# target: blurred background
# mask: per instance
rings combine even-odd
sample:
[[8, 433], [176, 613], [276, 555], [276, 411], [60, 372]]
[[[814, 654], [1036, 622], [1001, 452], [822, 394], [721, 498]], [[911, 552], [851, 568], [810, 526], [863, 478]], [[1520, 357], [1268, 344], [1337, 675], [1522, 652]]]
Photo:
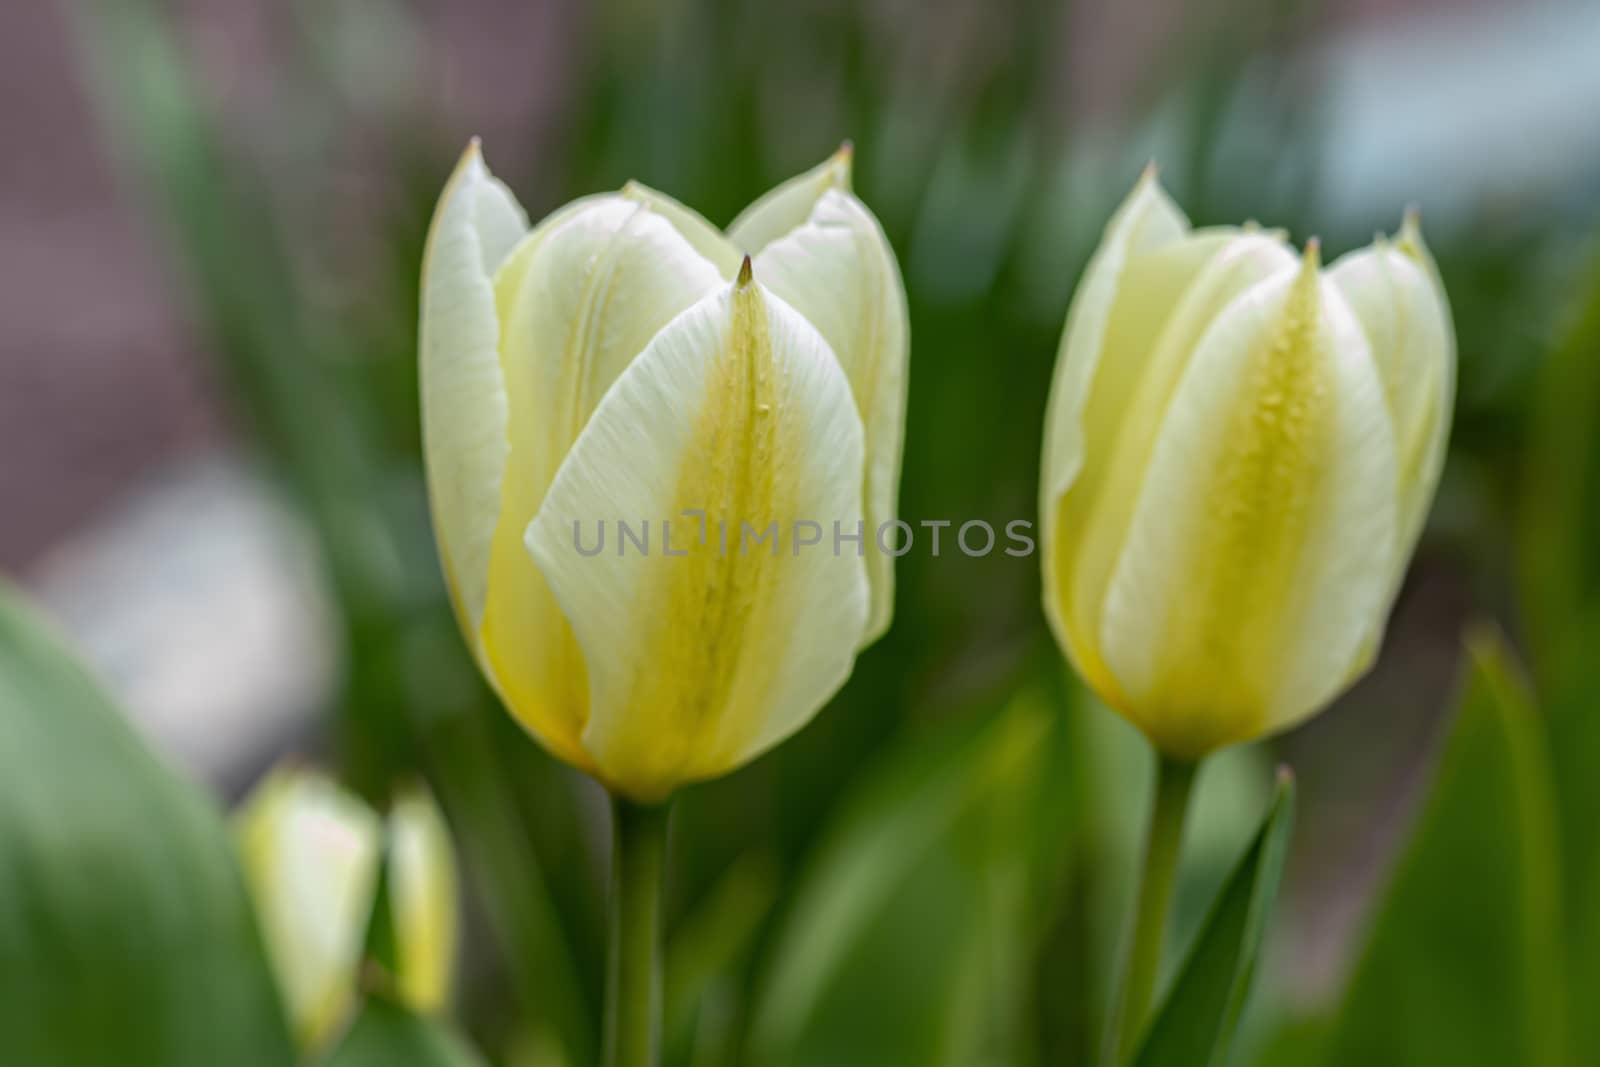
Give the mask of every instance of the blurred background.
[[[1254, 829], [1278, 760], [1299, 772], [1303, 799], [1283, 904], [1251, 1016], [1251, 1047], [1264, 1063], [1300, 1063], [1284, 1044], [1315, 1033], [1346, 985], [1370, 913], [1406, 838], [1458, 689], [1463, 628], [1490, 619], [1528, 659], [1548, 701], [1576, 700], [1577, 618], [1597, 589], [1594, 411], [1599, 403], [1600, 5], [1584, 0], [1331, 0], [868, 2], [281, 0], [32, 0], [0, 7], [0, 565], [59, 620], [158, 749], [231, 801], [286, 753], [324, 762], [373, 801], [422, 773], [445, 805], [465, 859], [471, 942], [459, 1000], [462, 1023], [497, 1064], [592, 1063], [600, 986], [607, 820], [603, 797], [536, 747], [496, 708], [466, 658], [443, 596], [420, 477], [414, 340], [421, 241], [443, 179], [471, 135], [535, 219], [575, 196], [641, 179], [725, 224], [754, 196], [854, 140], [857, 191], [880, 216], [900, 258], [911, 302], [912, 358], [902, 516], [1004, 521], [1034, 516], [1043, 405], [1068, 298], [1102, 225], [1148, 159], [1197, 225], [1257, 219], [1338, 254], [1394, 229], [1416, 203], [1453, 303], [1461, 360], [1453, 448], [1437, 504], [1375, 671], [1326, 715], [1269, 745], [1229, 753], [1206, 768], [1179, 923], [1190, 928]], [[732, 779], [688, 791], [679, 806], [669, 898], [668, 1041], [674, 1065], [1087, 1063], [1120, 891], [1130, 877], [1146, 764], [1137, 740], [1079, 694], [1043, 629], [1036, 560], [912, 553], [900, 561], [896, 625], [811, 728]]]

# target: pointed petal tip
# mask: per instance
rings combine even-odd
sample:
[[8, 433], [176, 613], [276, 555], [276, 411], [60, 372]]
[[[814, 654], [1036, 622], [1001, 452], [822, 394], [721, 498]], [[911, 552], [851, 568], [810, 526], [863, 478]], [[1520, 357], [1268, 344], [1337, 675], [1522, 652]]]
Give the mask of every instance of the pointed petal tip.
[[1412, 256], [1420, 258], [1425, 247], [1421, 231], [1420, 208], [1416, 203], [1408, 204], [1404, 212], [1401, 227], [1396, 239], [1397, 246]]
[[753, 273], [751, 257], [747, 254], [743, 258], [741, 266], [736, 279], [736, 286], [741, 290], [749, 286], [753, 279]]
[[462, 175], [470, 175], [477, 178], [489, 173], [489, 169], [483, 157], [481, 137], [474, 135], [468, 141], [455, 167], [455, 173]]
[[1303, 273], [1309, 275], [1315, 275], [1321, 265], [1321, 258], [1320, 237], [1313, 236], [1309, 238], [1305, 246], [1303, 260]]
[[1159, 167], [1157, 162], [1154, 158], [1150, 158], [1146, 163], [1141, 172], [1140, 181], [1145, 182], [1159, 182]]
[[852, 182], [854, 149], [853, 141], [846, 138], [830, 158], [827, 165], [830, 176], [834, 184], [848, 191]]

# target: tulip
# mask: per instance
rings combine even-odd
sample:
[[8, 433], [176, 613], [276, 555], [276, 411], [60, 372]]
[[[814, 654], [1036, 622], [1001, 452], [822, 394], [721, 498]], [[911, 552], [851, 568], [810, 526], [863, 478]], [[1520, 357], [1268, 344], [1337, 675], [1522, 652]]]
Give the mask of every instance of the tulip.
[[[872, 534], [895, 515], [903, 426], [907, 341], [906, 306], [894, 257], [875, 219], [849, 191], [849, 148], [752, 204], [725, 236], [685, 206], [639, 184], [570, 203], [531, 229], [512, 194], [489, 173], [474, 142], [446, 186], [430, 230], [422, 272], [420, 367], [426, 464], [437, 539], [455, 613], [479, 666], [513, 716], [552, 753], [635, 801], [658, 802], [683, 784], [724, 774], [758, 755], [803, 725], [847, 677], [858, 651], [885, 630], [892, 606], [892, 560]], [[645, 523], [646, 543], [578, 552], [600, 523]], [[819, 523], [828, 541], [805, 550], [790, 529], [796, 520]], [[739, 540], [745, 522], [759, 535], [776, 520], [780, 538], [753, 546]], [[840, 552], [831, 541], [835, 522], [848, 538]]]
[[1044, 605], [1056, 637], [1090, 688], [1147, 736], [1159, 753], [1139, 880], [1106, 1025], [1103, 1063], [1124, 1063], [1148, 1018], [1196, 762], [1214, 749], [1289, 728], [1326, 705], [1369, 666], [1438, 481], [1444, 457], [1454, 391], [1454, 339], [1443, 289], [1411, 215], [1394, 242], [1382, 239], [1322, 270], [1316, 240], [1298, 257], [1279, 234], [1248, 227], [1192, 230], [1151, 169], [1112, 218], [1069, 310], [1049, 403], [1041, 489]]
[[428, 794], [419, 788], [406, 791], [387, 824], [361, 800], [317, 772], [279, 770], [268, 776], [242, 807], [237, 828], [241, 859], [274, 976], [297, 1044], [308, 1052], [324, 1048], [348, 1020], [357, 1002], [358, 981], [374, 907], [387, 838], [387, 923], [394, 942], [397, 1000], [416, 1011], [431, 1012], [443, 1006], [453, 969], [456, 940], [456, 882], [452, 852], [443, 820]]
[[[440, 556], [457, 619], [482, 671], [513, 716], [554, 754], [600, 780], [613, 794], [613, 860], [603, 1058], [608, 1067], [653, 1067], [660, 1059], [660, 894], [668, 819], [662, 803], [681, 785], [731, 772], [800, 728], [847, 678], [857, 653], [890, 624], [893, 562], [875, 533], [894, 519], [902, 443], [908, 325], [899, 271], [878, 222], [850, 192], [850, 148], [758, 199], [723, 236], [692, 210], [640, 184], [573, 202], [530, 229], [512, 194], [489, 173], [474, 142], [444, 189], [424, 251], [419, 344], [425, 460]], [[630, 553], [619, 525], [614, 551], [584, 550], [580, 530], [610, 521], [644, 525]]]
[[1041, 497], [1045, 610], [1055, 635], [1088, 685], [1167, 756], [1182, 761], [1293, 726], [1326, 705], [1369, 667], [1440, 476], [1454, 391], [1454, 340], [1446, 298], [1412, 215], [1393, 242], [1383, 238], [1321, 270], [1315, 240], [1298, 257], [1279, 234], [1249, 227], [1192, 229], [1149, 171], [1113, 217], [1075, 295], [1067, 321], [1049, 404]]

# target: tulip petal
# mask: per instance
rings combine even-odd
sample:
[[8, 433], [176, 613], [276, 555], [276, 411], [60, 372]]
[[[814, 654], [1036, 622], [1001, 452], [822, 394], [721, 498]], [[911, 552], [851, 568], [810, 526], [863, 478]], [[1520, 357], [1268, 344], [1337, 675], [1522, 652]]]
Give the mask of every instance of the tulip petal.
[[896, 518], [904, 433], [909, 327], [905, 293], [893, 252], [879, 224], [861, 202], [848, 193], [832, 187], [824, 191], [804, 222], [766, 246], [754, 259], [754, 272], [776, 295], [800, 312], [824, 337], [844, 368], [866, 433], [865, 516], [867, 537], [866, 556], [872, 591], [870, 619], [862, 644], [870, 643], [888, 629], [893, 609], [893, 557], [880, 548], [875, 534]]
[[[1048, 622], [1077, 667], [1103, 695], [1110, 679], [1093, 661], [1092, 644], [1073, 641], [1060, 590], [1065, 573], [1058, 558], [1059, 502], [1073, 485], [1085, 460], [1085, 415], [1110, 328], [1113, 310], [1130, 258], [1180, 241], [1190, 230], [1186, 219], [1160, 186], [1153, 169], [1149, 167], [1108, 223], [1102, 241], [1089, 261], [1072, 302], [1060, 346], [1047, 407], [1039, 511], [1041, 524], [1044, 607]], [[1120, 346], [1135, 350], [1139, 344]]]
[[501, 359], [510, 406], [509, 453], [489, 562], [489, 582], [481, 633], [485, 655], [502, 696], [514, 716], [559, 757], [590, 770], [580, 737], [587, 715], [588, 688], [583, 657], [554, 598], [523, 545], [524, 534], [559, 467], [606, 391], [658, 330], [721, 282], [716, 271], [664, 217], [636, 199], [614, 195], [591, 198], [578, 209], [561, 212], [535, 230], [500, 271], [495, 288], [503, 331]]
[[454, 853], [442, 814], [424, 786], [414, 786], [401, 793], [389, 816], [388, 891], [392, 909], [398, 991], [403, 1002], [415, 1011], [432, 1014], [445, 1006], [452, 982], [458, 936], [458, 891]]
[[853, 151], [847, 143], [821, 164], [780, 184], [747, 207], [728, 228], [728, 236], [736, 246], [753, 256], [775, 241], [807, 222], [819, 200], [830, 190], [850, 191]]
[[623, 189], [622, 195], [626, 198], [640, 201], [671, 224], [699, 254], [713, 264], [724, 281], [733, 281], [740, 267], [743, 254], [732, 241], [697, 212], [669, 196], [635, 181], [630, 181]]
[[419, 353], [423, 437], [427, 478], [441, 560], [454, 609], [471, 648], [482, 658], [477, 633], [484, 612], [490, 551], [507, 453], [507, 405], [498, 351], [499, 333], [491, 275], [527, 229], [527, 219], [508, 190], [488, 173], [475, 140], [468, 148], [442, 193], [425, 245], [420, 294]]
[[[822, 337], [801, 315], [742, 274], [741, 281], [701, 301], [660, 333], [609, 392], [565, 462], [527, 534], [528, 547], [570, 621], [589, 667], [590, 716], [583, 740], [604, 782], [637, 800], [659, 800], [681, 784], [727, 772], [802, 726], [847, 677], [866, 621], [869, 588], [862, 558], [828, 541], [802, 547], [796, 521], [854, 529], [861, 516], [863, 433], [843, 372]], [[647, 551], [621, 541], [585, 556], [597, 522], [647, 524]], [[683, 515], [690, 509], [704, 512], [706, 521]]]
[[1249, 290], [1222, 313], [1200, 341], [1172, 400], [1141, 489], [1130, 532], [1107, 595], [1100, 646], [1128, 701], [1122, 708], [1170, 756], [1194, 759], [1216, 747], [1290, 725], [1315, 711], [1345, 684], [1382, 601], [1397, 541], [1396, 458], [1382, 385], [1359, 325], [1338, 290], [1318, 277], [1314, 246], [1302, 270], [1285, 272]]
[[1151, 428], [1161, 425], [1178, 384], [1204, 331], [1230, 302], [1260, 281], [1295, 264], [1295, 257], [1278, 234], [1218, 229], [1200, 231], [1129, 259], [1107, 326], [1103, 347], [1081, 423], [1088, 450], [1075, 480], [1055, 504], [1047, 559], [1053, 562], [1054, 594], [1075, 660], [1103, 696], [1115, 701], [1120, 693], [1097, 645], [1107, 588], [1127, 533], [1156, 437]]
[[1411, 220], [1395, 245], [1381, 238], [1372, 246], [1341, 258], [1327, 272], [1349, 304], [1362, 326], [1385, 387], [1385, 396], [1395, 431], [1401, 497], [1400, 546], [1389, 598], [1396, 593], [1423, 526], [1444, 461], [1454, 398], [1455, 341], [1445, 296], [1435, 277]]

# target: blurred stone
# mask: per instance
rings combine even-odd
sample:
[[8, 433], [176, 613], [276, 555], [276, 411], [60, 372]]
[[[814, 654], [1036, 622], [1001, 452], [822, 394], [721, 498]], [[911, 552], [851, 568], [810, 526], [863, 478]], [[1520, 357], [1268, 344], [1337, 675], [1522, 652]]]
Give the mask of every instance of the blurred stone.
[[185, 462], [143, 482], [94, 522], [43, 555], [26, 578], [31, 590], [60, 623], [136, 724], [159, 748], [197, 776], [232, 794], [313, 725], [335, 683], [340, 653], [338, 629], [310, 532], [264, 484], [230, 458]]

